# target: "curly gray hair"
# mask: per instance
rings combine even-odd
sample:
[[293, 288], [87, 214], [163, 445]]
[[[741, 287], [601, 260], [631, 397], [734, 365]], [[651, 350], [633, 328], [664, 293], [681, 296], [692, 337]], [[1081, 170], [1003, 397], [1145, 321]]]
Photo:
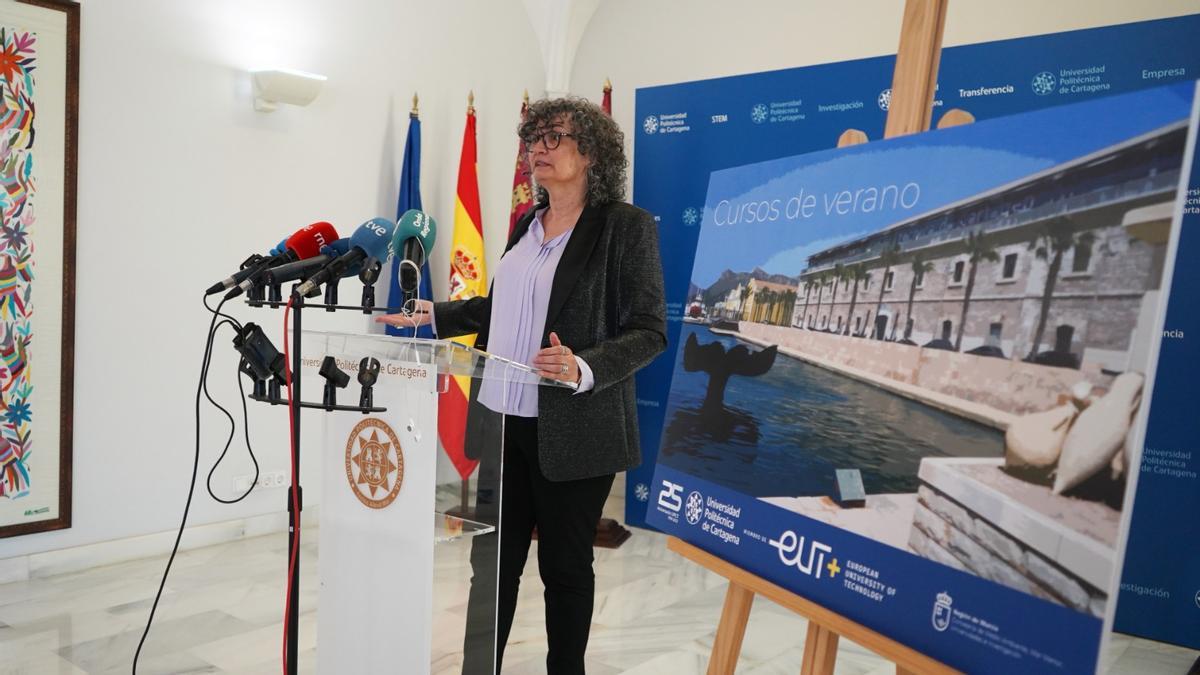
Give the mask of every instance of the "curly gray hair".
[[[612, 200], [624, 200], [627, 162], [624, 150], [624, 135], [614, 120], [597, 105], [577, 96], [538, 100], [529, 105], [525, 119], [517, 126], [519, 138], [527, 139], [561, 121], [569, 121], [580, 153], [591, 160], [586, 173], [588, 206], [598, 206]], [[535, 185], [538, 202], [548, 201], [548, 194], [543, 186]]]

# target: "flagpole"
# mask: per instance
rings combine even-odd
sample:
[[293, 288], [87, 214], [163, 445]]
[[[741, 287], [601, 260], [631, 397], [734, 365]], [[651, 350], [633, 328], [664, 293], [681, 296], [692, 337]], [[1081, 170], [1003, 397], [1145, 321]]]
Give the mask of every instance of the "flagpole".
[[[470, 491], [469, 489], [470, 475], [468, 474], [462, 477], [460, 489], [460, 507], [464, 514], [469, 514], [469, 497]], [[475, 115], [473, 88], [468, 94], [467, 117]]]
[[[631, 535], [630, 530], [614, 519], [603, 517], [599, 519], [593, 545], [605, 548], [619, 548]], [[601, 107], [605, 114], [612, 117], [612, 82], [607, 76], [604, 83]]]

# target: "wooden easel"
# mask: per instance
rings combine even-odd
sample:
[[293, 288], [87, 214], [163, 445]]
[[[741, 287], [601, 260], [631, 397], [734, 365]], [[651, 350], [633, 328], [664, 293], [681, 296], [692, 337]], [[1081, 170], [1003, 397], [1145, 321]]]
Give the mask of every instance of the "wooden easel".
[[[802, 675], [833, 675], [839, 639], [845, 637], [894, 662], [897, 675], [948, 675], [959, 672], [917, 651], [674, 537], [669, 537], [668, 549], [728, 579], [729, 583], [707, 671], [708, 675], [730, 675], [734, 673], [751, 608], [757, 593], [807, 618], [808, 628], [801, 668]], [[887, 138], [930, 130], [930, 125], [948, 0], [906, 0], [888, 115], [884, 134]], [[939, 127], [970, 123], [975, 119], [964, 111], [950, 110], [939, 121]], [[847, 129], [838, 140], [838, 147], [868, 142], [867, 134], [855, 129]]]
[[952, 675], [959, 672], [931, 658], [779, 586], [763, 579], [675, 537], [669, 537], [667, 548], [701, 566], [728, 579], [729, 584], [707, 671], [708, 675], [730, 675], [734, 674], [754, 596], [760, 595], [806, 618], [808, 627], [801, 668], [802, 675], [833, 675], [839, 639], [845, 637], [896, 663], [896, 675]]

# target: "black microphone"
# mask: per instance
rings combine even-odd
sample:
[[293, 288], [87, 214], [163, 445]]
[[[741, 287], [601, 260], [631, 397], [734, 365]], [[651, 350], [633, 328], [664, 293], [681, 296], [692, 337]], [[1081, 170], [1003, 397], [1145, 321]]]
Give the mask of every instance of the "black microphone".
[[233, 287], [240, 283], [248, 277], [262, 271], [269, 265], [263, 262], [272, 260], [275, 256], [264, 256], [257, 254], [253, 254], [243, 262], [241, 268], [232, 275], [220, 281], [215, 283], [206, 289], [205, 295], [211, 295]]
[[335, 257], [326, 254], [322, 254], [314, 257], [278, 266], [265, 271], [262, 280], [263, 284], [268, 286], [306, 278], [330, 263]]
[[226, 294], [225, 299], [229, 300], [249, 290], [261, 281], [262, 272], [279, 265], [310, 258], [317, 255], [322, 247], [334, 241], [337, 235], [332, 225], [326, 222], [319, 222], [302, 228], [286, 240], [285, 250], [281, 253], [261, 262], [256, 270]]
[[244, 262], [239, 270], [229, 277], [210, 286], [206, 291], [206, 296], [241, 285], [241, 290], [233, 293], [229, 297], [234, 297], [249, 288], [243, 282], [251, 281], [265, 270], [271, 267], [316, 255], [321, 247], [336, 240], [338, 236], [336, 230], [329, 222], [320, 221], [302, 228], [280, 242], [267, 256], [253, 255]]
[[387, 258], [389, 244], [396, 226], [393, 222], [384, 218], [374, 218], [361, 225], [350, 237], [348, 252], [332, 261], [323, 268], [314, 274], [297, 288], [297, 293], [304, 297], [311, 297], [319, 294], [319, 287], [333, 279], [340, 278], [346, 269], [370, 257], [381, 259]]

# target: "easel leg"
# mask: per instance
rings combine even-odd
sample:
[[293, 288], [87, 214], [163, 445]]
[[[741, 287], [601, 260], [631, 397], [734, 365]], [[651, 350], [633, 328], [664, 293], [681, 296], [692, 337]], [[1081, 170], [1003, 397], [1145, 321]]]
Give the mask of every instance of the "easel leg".
[[809, 621], [801, 669], [801, 675], [832, 675], [836, 661], [839, 635], [825, 627], [811, 621]]
[[732, 675], [735, 670], [755, 593], [731, 580], [727, 591], [707, 671], [708, 675]]

